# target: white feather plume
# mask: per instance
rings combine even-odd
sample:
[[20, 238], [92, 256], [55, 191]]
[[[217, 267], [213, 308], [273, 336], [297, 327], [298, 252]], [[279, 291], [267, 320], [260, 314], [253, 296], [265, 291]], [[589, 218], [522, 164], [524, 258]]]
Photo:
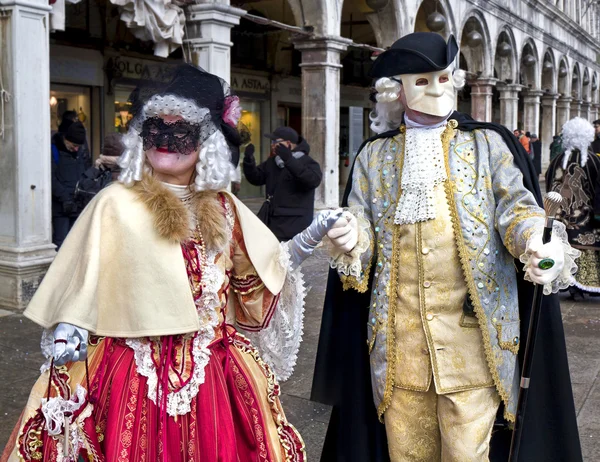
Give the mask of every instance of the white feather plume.
[[595, 135], [595, 131], [593, 125], [588, 121], [580, 117], [575, 117], [564, 124], [562, 128], [562, 145], [565, 150], [562, 168], [566, 169], [569, 160], [573, 151], [579, 151], [581, 154], [581, 165], [582, 167], [586, 165], [588, 157], [588, 149], [590, 145], [594, 141]]

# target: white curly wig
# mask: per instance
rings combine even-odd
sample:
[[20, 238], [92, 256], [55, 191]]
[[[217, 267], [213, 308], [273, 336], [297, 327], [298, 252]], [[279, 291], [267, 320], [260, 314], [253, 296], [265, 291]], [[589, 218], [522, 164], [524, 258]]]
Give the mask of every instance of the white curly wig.
[[562, 128], [562, 145], [565, 151], [562, 167], [566, 169], [569, 160], [573, 151], [579, 151], [581, 154], [580, 162], [582, 167], [586, 165], [588, 157], [588, 148], [595, 138], [595, 131], [593, 125], [588, 121], [580, 117], [575, 117], [564, 124]]
[[[401, 83], [388, 77], [382, 77], [377, 80], [375, 84], [375, 89], [377, 93], [375, 97], [377, 102], [374, 111], [372, 111], [369, 117], [371, 121], [371, 130], [378, 134], [391, 130], [397, 129], [402, 122], [402, 115], [405, 109], [399, 99], [400, 95]], [[454, 66], [450, 66], [449, 70], [452, 74], [452, 81], [455, 88], [459, 90], [465, 86], [466, 74], [463, 70], [454, 68]], [[400, 80], [400, 76], [394, 76], [395, 79]]]
[[122, 169], [118, 180], [129, 188], [136, 182], [141, 180], [144, 172], [151, 173], [151, 167], [146, 161], [141, 134], [141, 124], [148, 118], [164, 115], [179, 115], [187, 122], [201, 125], [200, 139], [204, 139], [201, 145], [196, 166], [195, 182], [193, 186], [195, 191], [216, 190], [225, 189], [231, 182], [235, 175], [235, 169], [231, 162], [231, 151], [222, 131], [211, 122], [208, 109], [199, 107], [192, 101], [178, 96], [170, 95], [154, 95], [145, 103], [141, 113], [135, 123], [131, 123], [128, 132], [123, 138], [125, 149], [117, 162]]

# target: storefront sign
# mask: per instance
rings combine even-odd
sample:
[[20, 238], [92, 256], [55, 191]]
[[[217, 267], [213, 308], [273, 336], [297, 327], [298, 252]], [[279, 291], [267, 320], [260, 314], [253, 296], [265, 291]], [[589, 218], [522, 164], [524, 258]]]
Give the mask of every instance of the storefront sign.
[[162, 62], [138, 59], [126, 57], [115, 57], [113, 60], [112, 68], [114, 72], [118, 73], [121, 78], [152, 80], [156, 80], [160, 81], [167, 77], [163, 75], [166, 68]]
[[234, 92], [248, 93], [252, 93], [265, 95], [269, 93], [270, 89], [270, 83], [268, 78], [262, 76], [238, 74], [232, 73], [230, 85]]

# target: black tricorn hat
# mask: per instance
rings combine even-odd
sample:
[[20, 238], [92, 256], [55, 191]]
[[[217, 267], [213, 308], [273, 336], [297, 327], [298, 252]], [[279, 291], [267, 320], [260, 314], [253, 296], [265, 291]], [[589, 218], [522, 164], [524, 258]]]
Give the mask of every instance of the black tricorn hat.
[[446, 43], [440, 34], [429, 32], [417, 32], [406, 35], [398, 40], [387, 50], [380, 55], [373, 64], [371, 71], [371, 77], [377, 78], [388, 77], [405, 74], [415, 74], [439, 71], [445, 69], [452, 64], [458, 51], [458, 46], [455, 38], [452, 34]]

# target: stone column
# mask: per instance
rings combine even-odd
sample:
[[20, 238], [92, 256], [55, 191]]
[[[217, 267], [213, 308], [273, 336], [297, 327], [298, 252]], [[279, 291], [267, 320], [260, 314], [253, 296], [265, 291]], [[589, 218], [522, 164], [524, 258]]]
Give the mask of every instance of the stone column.
[[2, 51], [0, 55], [0, 99], [4, 100], [3, 111], [0, 107], [0, 309], [21, 310], [25, 308], [55, 255], [55, 247], [51, 242], [51, 174], [49, 84], [49, 6], [46, 0], [0, 0], [0, 36], [2, 40]]
[[540, 98], [544, 93], [540, 90], [528, 90], [523, 92], [524, 98], [524, 130], [532, 133], [539, 134], [540, 116]]
[[503, 125], [512, 131], [518, 128], [518, 109], [519, 93], [523, 86], [516, 84], [509, 84], [499, 83], [497, 87], [500, 94], [501, 124]]
[[470, 82], [471, 88], [471, 95], [472, 103], [471, 116], [476, 120], [484, 122], [492, 122], [492, 105], [493, 87], [496, 85], [497, 79], [489, 78], [482, 78]]
[[232, 45], [231, 38], [231, 28], [239, 24], [241, 17], [245, 15], [246, 11], [224, 4], [216, 3], [199, 3], [190, 5], [186, 9], [186, 35], [184, 39], [184, 54], [188, 45], [192, 49], [192, 62], [205, 70], [220, 77], [230, 83], [231, 62], [230, 51]]
[[328, 37], [315, 39], [301, 39], [294, 42], [295, 47], [302, 52], [302, 131], [311, 146], [311, 156], [319, 162], [323, 172], [323, 179], [315, 194], [315, 208], [337, 207], [339, 203], [339, 135], [340, 113], [340, 54], [348, 47], [348, 41], [338, 37]]
[[571, 118], [570, 113], [571, 115], [571, 104], [572, 98], [568, 97], [560, 96], [557, 101], [557, 132], [560, 133], [564, 124]]
[[599, 113], [600, 105], [596, 103], [592, 104], [591, 118], [592, 122], [595, 120], [599, 119], [598, 118]]
[[581, 109], [582, 101], [580, 100], [574, 100], [571, 102], [569, 120], [576, 117], [579, 117], [581, 113]]
[[581, 117], [591, 122], [593, 119], [591, 121], [591, 102], [589, 101], [583, 101], [581, 105], [580, 116]]
[[546, 170], [550, 160], [549, 157], [550, 152], [548, 151], [553, 140], [553, 136], [559, 132], [556, 127], [557, 113], [556, 103], [558, 98], [558, 94], [547, 94], [541, 97], [541, 104], [543, 108], [543, 117], [541, 125], [541, 130], [540, 139], [542, 143], [542, 173]]

